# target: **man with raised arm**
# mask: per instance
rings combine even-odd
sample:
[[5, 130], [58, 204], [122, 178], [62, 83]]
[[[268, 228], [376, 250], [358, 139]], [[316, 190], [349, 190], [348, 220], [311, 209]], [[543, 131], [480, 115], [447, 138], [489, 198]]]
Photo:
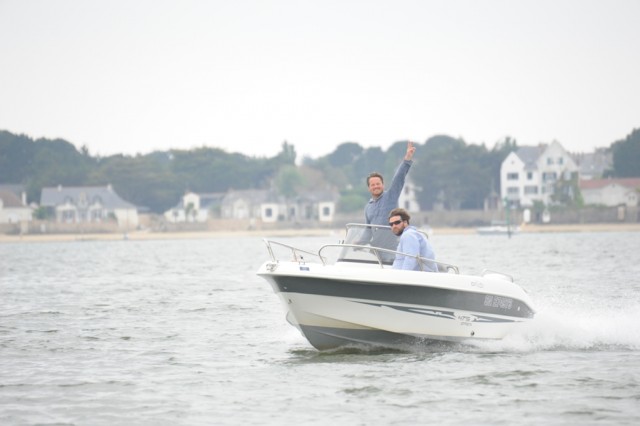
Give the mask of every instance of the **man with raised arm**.
[[408, 141], [407, 150], [403, 160], [397, 169], [394, 175], [388, 190], [385, 191], [383, 176], [379, 173], [375, 172], [370, 174], [367, 178], [367, 184], [371, 197], [365, 208], [365, 220], [366, 224], [381, 225], [387, 225], [388, 215], [391, 210], [398, 207], [399, 198], [402, 192], [404, 185], [406, 176], [413, 162], [412, 159], [416, 149], [411, 141]]

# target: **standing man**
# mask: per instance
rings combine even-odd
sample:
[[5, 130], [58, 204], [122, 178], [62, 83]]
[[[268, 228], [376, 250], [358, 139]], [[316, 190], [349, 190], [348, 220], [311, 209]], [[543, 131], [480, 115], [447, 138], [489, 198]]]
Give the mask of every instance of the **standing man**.
[[437, 272], [437, 265], [433, 262], [429, 262], [419, 261], [415, 256], [428, 259], [435, 260], [435, 253], [428, 239], [413, 226], [409, 224], [410, 217], [406, 210], [400, 208], [396, 208], [391, 211], [389, 215], [389, 224], [394, 234], [401, 237], [397, 249], [398, 252], [407, 254], [408, 256], [397, 254], [393, 263], [393, 269], [413, 270], [420, 271]]
[[403, 161], [399, 166], [394, 175], [389, 188], [386, 192], [382, 175], [376, 172], [370, 174], [367, 178], [367, 184], [371, 197], [365, 208], [365, 218], [366, 224], [379, 225], [387, 225], [387, 220], [389, 212], [393, 209], [398, 207], [398, 201], [404, 186], [406, 176], [412, 164], [412, 158], [416, 149], [411, 141], [408, 141], [407, 150]]

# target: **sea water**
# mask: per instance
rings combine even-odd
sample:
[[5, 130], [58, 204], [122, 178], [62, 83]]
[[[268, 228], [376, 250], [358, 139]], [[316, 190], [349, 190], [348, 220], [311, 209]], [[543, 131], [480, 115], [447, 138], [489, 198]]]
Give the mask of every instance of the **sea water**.
[[[458, 265], [464, 273], [479, 273], [484, 267], [510, 274], [530, 293], [538, 314], [528, 326], [503, 340], [456, 347], [431, 345], [403, 351], [350, 349], [318, 353], [286, 320], [278, 299], [269, 285], [254, 273], [269, 256], [260, 238], [215, 238], [206, 240], [98, 241], [0, 244], [0, 425], [76, 425], [395, 424], [498, 425], [583, 424], [640, 425], [640, 233], [586, 233], [520, 234], [515, 236], [437, 235], [431, 238], [439, 260]], [[278, 239], [308, 249], [339, 241], [341, 234], [322, 237]]]

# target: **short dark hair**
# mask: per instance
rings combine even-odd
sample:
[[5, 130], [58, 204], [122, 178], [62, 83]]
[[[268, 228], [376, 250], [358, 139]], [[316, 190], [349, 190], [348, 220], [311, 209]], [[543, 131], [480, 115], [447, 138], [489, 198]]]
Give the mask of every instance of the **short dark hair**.
[[370, 178], [375, 177], [381, 178], [380, 179], [383, 184], [384, 182], [383, 177], [380, 173], [376, 172], [373, 172], [368, 175], [366, 180], [367, 186], [368, 188]]
[[394, 216], [400, 216], [402, 220], [407, 222], [408, 224], [410, 220], [410, 216], [406, 210], [402, 208], [394, 208], [389, 214], [389, 219]]

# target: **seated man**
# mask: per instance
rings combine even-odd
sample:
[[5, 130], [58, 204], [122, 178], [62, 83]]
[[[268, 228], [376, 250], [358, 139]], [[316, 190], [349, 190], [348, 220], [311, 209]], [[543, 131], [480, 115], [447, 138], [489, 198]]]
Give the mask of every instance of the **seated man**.
[[437, 272], [437, 265], [433, 262], [429, 262], [419, 261], [415, 256], [419, 256], [423, 258], [435, 260], [435, 255], [432, 247], [428, 239], [413, 226], [409, 224], [410, 217], [406, 210], [400, 208], [396, 208], [391, 211], [389, 215], [389, 224], [394, 234], [400, 236], [400, 240], [397, 249], [398, 252], [405, 253], [413, 256], [406, 256], [397, 254], [393, 264], [394, 269], [414, 270], [418, 271], [422, 270], [432, 272]]

